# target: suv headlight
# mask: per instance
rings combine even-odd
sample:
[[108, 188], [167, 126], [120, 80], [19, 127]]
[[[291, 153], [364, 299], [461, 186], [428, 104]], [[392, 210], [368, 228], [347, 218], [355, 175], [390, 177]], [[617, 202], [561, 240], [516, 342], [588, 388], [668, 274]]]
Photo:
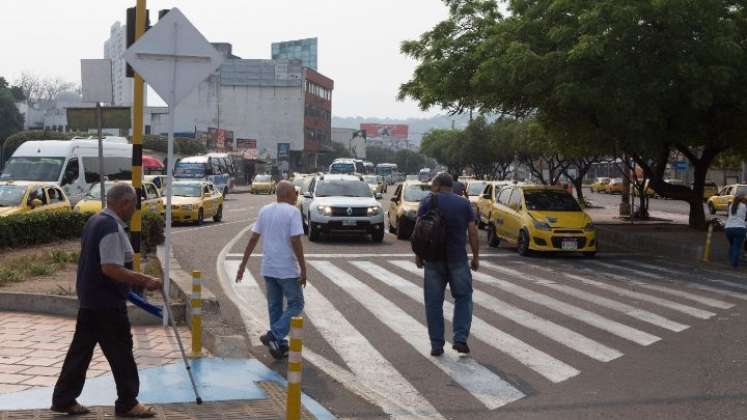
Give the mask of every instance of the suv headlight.
[[368, 215], [370, 216], [374, 216], [380, 214], [382, 210], [382, 207], [380, 206], [372, 206], [368, 208]]
[[551, 226], [547, 223], [536, 220], [533, 219], [533, 224], [536, 229], [546, 231], [550, 231], [552, 230]]
[[332, 214], [332, 210], [331, 207], [327, 206], [319, 205], [321, 206], [317, 206], [316, 209], [318, 213], [326, 216], [330, 216]]
[[592, 232], [595, 231], [595, 227], [592, 222], [590, 222], [586, 224], [584, 228], [584, 231], [588, 232]]
[[182, 210], [186, 210], [191, 211], [193, 209], [193, 205], [189, 204], [187, 205], [182, 205], [181, 208]]

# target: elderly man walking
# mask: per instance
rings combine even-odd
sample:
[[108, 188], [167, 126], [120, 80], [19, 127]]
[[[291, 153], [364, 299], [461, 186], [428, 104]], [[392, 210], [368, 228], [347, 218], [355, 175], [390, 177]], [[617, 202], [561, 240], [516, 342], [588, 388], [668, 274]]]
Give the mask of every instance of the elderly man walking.
[[79, 302], [76, 329], [54, 390], [51, 411], [77, 415], [85, 414], [90, 411], [76, 401], [82, 391], [95, 346], [99, 344], [110, 365], [116, 386], [118, 398], [115, 403], [116, 416], [137, 418], [152, 417], [156, 414], [152, 408], [141, 405], [137, 399], [139, 391], [139, 377], [133, 353], [133, 343], [127, 311], [126, 300], [131, 286], [140, 286], [151, 291], [161, 289], [161, 282], [156, 278], [132, 271], [133, 251], [127, 234], [125, 221], [130, 220], [135, 210], [137, 197], [134, 189], [129, 184], [119, 183], [113, 185], [107, 192], [107, 208], [90, 218], [83, 230], [76, 286]]
[[[423, 261], [421, 257], [416, 256], [416, 263], [419, 268], [425, 266], [424, 281], [424, 295], [428, 330], [431, 343], [431, 355], [437, 357], [444, 353], [443, 347], [445, 343], [443, 305], [447, 283], [454, 299], [453, 334], [453, 349], [460, 353], [470, 353], [467, 342], [470, 331], [473, 309], [472, 292], [472, 277], [470, 268], [476, 272], [479, 268], [479, 241], [474, 212], [469, 202], [453, 192], [453, 178], [447, 173], [440, 173], [432, 181], [432, 194], [422, 199], [418, 212], [418, 218], [423, 217], [431, 208], [432, 198], [435, 194], [435, 203], [446, 224], [446, 245], [443, 259], [432, 261]], [[467, 235], [473, 255], [469, 263], [466, 251]]]
[[[277, 202], [265, 206], [260, 210], [258, 218], [252, 229], [252, 234], [237, 273], [236, 282], [241, 282], [249, 259], [261, 238], [263, 252], [261, 275], [265, 278], [270, 324], [270, 330], [259, 338], [263, 344], [268, 347], [271, 354], [276, 360], [286, 356], [288, 352], [287, 336], [289, 332], [291, 318], [303, 312], [304, 302], [302, 287], [306, 286], [306, 266], [303, 253], [302, 237], [304, 233], [300, 213], [295, 206], [297, 194], [293, 185], [287, 181], [280, 181], [276, 188]], [[284, 310], [284, 298], [288, 302]]]

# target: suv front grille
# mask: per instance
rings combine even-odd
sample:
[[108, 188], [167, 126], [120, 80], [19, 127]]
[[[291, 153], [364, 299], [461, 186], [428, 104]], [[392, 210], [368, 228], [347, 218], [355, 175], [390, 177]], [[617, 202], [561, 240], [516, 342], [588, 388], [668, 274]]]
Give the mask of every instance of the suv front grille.
[[[332, 207], [332, 216], [339, 217], [363, 217], [368, 215], [368, 208], [364, 207]], [[351, 214], [348, 214], [348, 209], [351, 209]]]

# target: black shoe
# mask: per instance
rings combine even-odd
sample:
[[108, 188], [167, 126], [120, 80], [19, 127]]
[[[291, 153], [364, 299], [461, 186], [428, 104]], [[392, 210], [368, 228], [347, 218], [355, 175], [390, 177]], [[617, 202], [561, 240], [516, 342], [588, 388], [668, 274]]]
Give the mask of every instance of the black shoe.
[[289, 349], [289, 345], [286, 343], [281, 343], [279, 346], [279, 348], [283, 358], [287, 358], [288, 357]]
[[461, 353], [466, 354], [470, 353], [470, 350], [467, 344], [462, 342], [455, 342], [452, 348], [458, 352]]
[[444, 351], [443, 348], [436, 348], [431, 350], [430, 355], [436, 357], [443, 355]]
[[271, 355], [277, 360], [283, 359], [283, 353], [281, 352], [279, 344], [270, 331], [264, 335], [260, 336], [260, 340], [263, 345], [267, 346]]

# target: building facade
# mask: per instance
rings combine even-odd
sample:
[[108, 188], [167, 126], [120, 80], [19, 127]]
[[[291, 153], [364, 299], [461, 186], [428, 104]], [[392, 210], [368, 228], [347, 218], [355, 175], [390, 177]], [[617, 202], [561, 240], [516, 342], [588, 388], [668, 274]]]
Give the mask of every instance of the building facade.
[[318, 38], [302, 39], [272, 43], [271, 48], [271, 56], [273, 60], [293, 59], [297, 59], [302, 61], [303, 66], [314, 70], [318, 70]]
[[366, 140], [361, 135], [355, 136], [356, 133], [359, 133], [359, 130], [350, 128], [332, 127], [332, 142], [342, 145], [348, 150], [349, 150], [354, 157], [360, 159], [366, 159]]
[[112, 76], [114, 105], [119, 106], [131, 106], [133, 101], [133, 79], [126, 77], [126, 62], [122, 57], [127, 47], [126, 26], [116, 22], [110, 27], [110, 38], [104, 42], [104, 58], [112, 60]]

